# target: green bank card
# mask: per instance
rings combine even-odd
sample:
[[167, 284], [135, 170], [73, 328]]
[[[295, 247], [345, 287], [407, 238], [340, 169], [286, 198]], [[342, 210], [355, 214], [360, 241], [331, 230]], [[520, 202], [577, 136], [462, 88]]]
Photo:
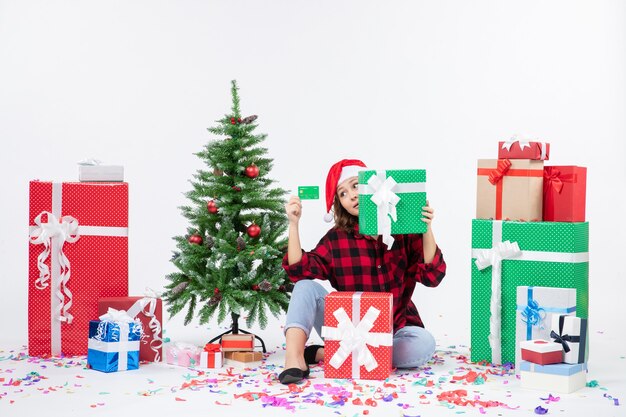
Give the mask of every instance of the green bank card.
[[298, 195], [300, 199], [319, 199], [319, 186], [299, 186], [298, 189]]

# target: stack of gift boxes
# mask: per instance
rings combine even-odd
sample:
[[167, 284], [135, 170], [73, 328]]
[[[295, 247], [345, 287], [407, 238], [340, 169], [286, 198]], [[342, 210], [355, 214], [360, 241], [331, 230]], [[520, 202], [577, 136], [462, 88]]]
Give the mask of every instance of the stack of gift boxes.
[[[91, 369], [108, 372], [138, 369], [140, 362], [161, 362], [163, 350], [162, 327], [162, 300], [153, 292], [144, 296], [128, 296], [128, 184], [123, 182], [123, 166], [99, 165], [89, 160], [79, 166], [79, 182], [61, 182], [31, 181], [29, 197], [29, 220], [30, 230], [29, 261], [28, 320], [29, 354], [33, 356], [64, 356], [87, 355], [87, 363]], [[182, 343], [168, 343], [165, 352], [167, 362], [175, 365], [221, 368], [224, 361], [233, 366], [257, 366], [262, 359], [261, 352], [254, 352], [254, 340], [252, 335], [224, 335], [222, 345], [209, 343], [203, 347]]]
[[562, 391], [569, 392], [584, 385], [586, 366], [586, 332], [588, 308], [588, 224], [585, 219], [586, 168], [577, 166], [543, 166], [550, 156], [550, 144], [541, 142], [513, 139], [498, 144], [498, 159], [478, 160], [477, 199], [476, 219], [472, 221], [471, 359], [476, 362], [482, 361], [499, 364], [514, 363], [521, 374], [522, 386], [540, 389], [557, 384]]
[[161, 354], [161, 327], [162, 307], [161, 300], [154, 294], [138, 297], [128, 297], [128, 184], [123, 182], [123, 172], [119, 166], [95, 166], [87, 175], [83, 175], [85, 167], [80, 168], [81, 182], [62, 182], [31, 181], [29, 193], [29, 214], [30, 236], [29, 254], [28, 319], [29, 355], [37, 356], [87, 355], [89, 367], [106, 372], [137, 369], [140, 361], [159, 361]]
[[179, 342], [171, 343], [167, 343], [165, 347], [165, 354], [166, 362], [173, 365], [188, 367], [213, 368], [220, 368], [224, 366], [230, 366], [242, 368], [253, 368], [261, 365], [262, 357], [262, 353], [254, 350], [254, 335], [248, 334], [226, 334], [221, 336], [221, 344], [208, 342], [203, 348], [192, 344]]

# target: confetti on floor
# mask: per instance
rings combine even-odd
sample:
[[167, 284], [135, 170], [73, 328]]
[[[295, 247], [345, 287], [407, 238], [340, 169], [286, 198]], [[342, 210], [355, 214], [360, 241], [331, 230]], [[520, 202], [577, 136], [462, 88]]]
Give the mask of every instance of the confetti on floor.
[[[426, 365], [420, 368], [394, 371], [388, 380], [381, 381], [324, 379], [323, 364], [311, 367], [311, 377], [300, 384], [282, 385], [276, 378], [283, 368], [277, 363], [284, 351], [280, 345], [266, 355], [258, 368], [239, 369], [228, 367], [217, 369], [184, 368], [166, 364], [143, 364], [139, 371], [130, 371], [123, 374], [124, 388], [114, 384], [100, 385], [102, 373], [88, 369], [84, 357], [62, 358], [35, 358], [27, 356], [25, 349], [18, 351], [0, 352], [0, 407], [14, 407], [21, 403], [45, 396], [91, 393], [91, 400], [83, 405], [86, 409], [114, 408], [113, 403], [121, 398], [142, 397], [142, 401], [156, 401], [165, 397], [170, 404], [193, 404], [199, 397], [216, 407], [242, 407], [262, 413], [269, 411], [292, 414], [304, 410], [318, 414], [345, 416], [386, 415], [397, 415], [405, 417], [427, 417], [431, 415], [456, 415], [469, 413], [499, 416], [522, 408], [536, 414], [549, 413], [549, 407], [558, 403], [559, 408], [566, 411], [572, 396], [559, 396], [546, 392], [521, 390], [512, 365], [496, 366], [486, 363], [471, 363], [466, 355], [467, 347], [456, 345], [440, 349]], [[605, 405], [609, 399], [611, 407], [619, 406], [619, 400], [597, 381], [592, 379], [587, 385], [585, 396], [590, 398], [597, 392]], [[114, 380], [119, 373], [113, 373], [103, 380]], [[527, 399], [532, 397], [533, 405]]]

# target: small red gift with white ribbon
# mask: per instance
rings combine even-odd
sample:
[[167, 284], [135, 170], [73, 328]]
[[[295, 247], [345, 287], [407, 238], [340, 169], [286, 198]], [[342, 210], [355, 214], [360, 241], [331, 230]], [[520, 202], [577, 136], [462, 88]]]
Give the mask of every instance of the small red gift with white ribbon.
[[325, 324], [322, 329], [322, 336], [325, 340], [325, 360], [324, 377], [331, 378], [384, 379], [388, 377], [391, 370], [393, 335], [392, 305], [393, 301], [391, 293], [355, 292], [334, 292], [326, 295], [325, 308]]

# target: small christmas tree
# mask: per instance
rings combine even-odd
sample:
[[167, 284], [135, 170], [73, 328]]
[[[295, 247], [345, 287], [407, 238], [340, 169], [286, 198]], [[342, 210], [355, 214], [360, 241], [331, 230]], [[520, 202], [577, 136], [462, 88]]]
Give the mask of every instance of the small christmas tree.
[[291, 286], [281, 264], [287, 243], [285, 236], [287, 221], [284, 209], [286, 191], [272, 186], [274, 181], [268, 178], [273, 162], [266, 157], [267, 149], [257, 146], [266, 139], [266, 134], [255, 134], [257, 115], [241, 118], [237, 83], [232, 81], [232, 111], [207, 130], [221, 138], [210, 142], [197, 154], [210, 169], [198, 170], [191, 182], [193, 189], [185, 194], [192, 204], [180, 208], [190, 224], [186, 235], [174, 237], [178, 248], [171, 260], [178, 270], [170, 274], [164, 297], [172, 316], [187, 307], [185, 325], [197, 316], [201, 324], [208, 322], [216, 312], [220, 324], [229, 312], [233, 320], [232, 333], [238, 333], [238, 317], [247, 311], [246, 324], [250, 327], [256, 320], [263, 329], [267, 324], [266, 308], [276, 317], [288, 307]]

